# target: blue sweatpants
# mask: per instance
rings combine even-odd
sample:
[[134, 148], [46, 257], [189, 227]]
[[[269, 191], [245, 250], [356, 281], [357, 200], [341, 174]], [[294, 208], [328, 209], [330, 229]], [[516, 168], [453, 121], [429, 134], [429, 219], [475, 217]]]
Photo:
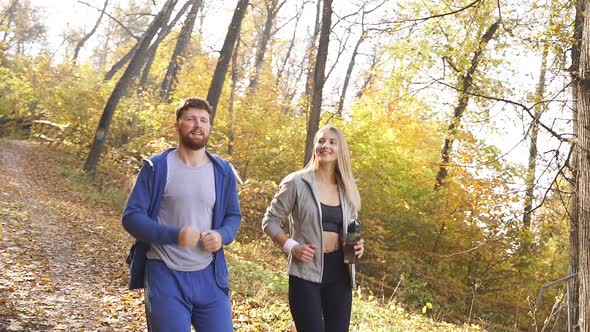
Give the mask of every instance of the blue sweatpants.
[[212, 264], [199, 271], [186, 272], [171, 270], [161, 260], [147, 260], [146, 267], [145, 294], [146, 316], [148, 324], [148, 331], [153, 332], [167, 331], [174, 332], [189, 332], [191, 323], [198, 332], [232, 332], [233, 328], [230, 299], [228, 294], [218, 287], [216, 283]]

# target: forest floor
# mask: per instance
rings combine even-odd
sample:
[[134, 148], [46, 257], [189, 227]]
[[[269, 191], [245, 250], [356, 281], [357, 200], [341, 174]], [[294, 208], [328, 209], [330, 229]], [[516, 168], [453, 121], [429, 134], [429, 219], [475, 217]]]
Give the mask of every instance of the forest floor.
[[119, 222], [120, 212], [101, 205], [91, 204], [81, 194], [66, 187], [57, 161], [50, 150], [43, 146], [21, 141], [0, 140], [0, 330], [16, 331], [75, 330], [107, 331], [140, 330], [145, 326], [141, 293], [127, 291], [127, 269], [125, 259], [131, 239], [123, 233]]
[[[79, 190], [72, 189], [67, 173], [76, 165], [65, 165], [58, 151], [36, 143], [0, 139], [0, 331], [146, 331], [142, 291], [127, 290], [128, 270], [125, 260], [129, 247], [134, 240], [120, 226], [120, 210], [92, 199]], [[246, 257], [260, 258], [259, 250], [272, 250], [258, 245], [235, 243], [228, 247], [235, 331], [294, 331], [286, 302], [287, 282], [284, 269], [271, 267]], [[354, 296], [351, 331], [480, 331], [476, 326], [461, 326], [436, 322], [424, 316], [411, 314], [392, 302], [384, 301], [359, 291]]]

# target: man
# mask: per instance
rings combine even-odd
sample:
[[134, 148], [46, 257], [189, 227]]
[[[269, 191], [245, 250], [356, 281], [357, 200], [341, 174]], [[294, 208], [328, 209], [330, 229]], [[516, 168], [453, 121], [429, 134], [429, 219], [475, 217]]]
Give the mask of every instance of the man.
[[145, 288], [145, 306], [149, 331], [190, 331], [191, 324], [200, 332], [224, 332], [233, 330], [229, 292], [228, 273], [223, 247], [233, 241], [239, 227], [241, 216], [237, 192], [235, 171], [229, 162], [207, 151], [206, 146], [211, 132], [210, 115], [212, 108], [206, 100], [198, 98], [187, 98], [176, 110], [175, 129], [178, 135], [178, 147], [169, 149], [146, 160], [130, 193], [123, 215], [123, 226], [137, 240], [128, 259], [131, 269], [130, 289]]

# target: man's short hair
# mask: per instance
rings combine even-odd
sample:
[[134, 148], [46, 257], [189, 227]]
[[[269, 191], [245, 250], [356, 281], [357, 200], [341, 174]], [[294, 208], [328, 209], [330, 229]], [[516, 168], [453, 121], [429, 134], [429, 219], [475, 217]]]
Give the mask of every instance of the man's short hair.
[[179, 121], [183, 113], [190, 108], [205, 110], [211, 115], [212, 111], [212, 108], [208, 101], [202, 98], [194, 97], [190, 97], [183, 100], [177, 108], [176, 111], [176, 121]]

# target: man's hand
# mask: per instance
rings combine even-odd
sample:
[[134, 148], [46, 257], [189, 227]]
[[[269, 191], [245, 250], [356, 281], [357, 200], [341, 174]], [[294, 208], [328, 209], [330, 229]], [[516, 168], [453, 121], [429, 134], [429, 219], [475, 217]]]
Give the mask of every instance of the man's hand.
[[214, 252], [218, 251], [221, 247], [222, 245], [222, 241], [221, 236], [217, 231], [211, 230], [210, 231], [204, 232], [201, 235], [201, 240], [202, 246], [204, 250], [211, 253]]
[[181, 247], [195, 247], [199, 241], [201, 236], [200, 234], [194, 227], [190, 226], [184, 226], [181, 230], [178, 237], [178, 245]]
[[304, 245], [298, 245], [294, 246], [291, 250], [291, 254], [298, 260], [304, 262], [310, 262], [313, 258], [315, 251], [318, 248], [314, 245], [308, 244]]

